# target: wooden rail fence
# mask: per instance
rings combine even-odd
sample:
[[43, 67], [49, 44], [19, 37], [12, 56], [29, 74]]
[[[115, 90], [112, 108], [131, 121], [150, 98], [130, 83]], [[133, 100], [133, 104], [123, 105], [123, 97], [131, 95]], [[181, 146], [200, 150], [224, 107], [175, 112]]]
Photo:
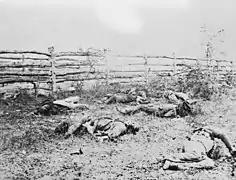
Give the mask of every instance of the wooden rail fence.
[[31, 83], [36, 92], [41, 89], [49, 91], [53, 93], [66, 82], [74, 83], [94, 81], [98, 80], [103, 81], [107, 84], [112, 83], [125, 83], [133, 81], [137, 82], [140, 81], [148, 81], [149, 77], [155, 75], [170, 76], [174, 76], [182, 73], [183, 67], [199, 64], [209, 70], [210, 68], [216, 74], [221, 81], [225, 76], [223, 75], [235, 76], [235, 66], [233, 61], [225, 60], [213, 60], [196, 58], [178, 57], [174, 54], [170, 56], [140, 55], [121, 55], [105, 49], [98, 50], [90, 48], [85, 51], [81, 50], [76, 52], [56, 52], [53, 47], [49, 47], [47, 53], [35, 51], [10, 51], [4, 50], [0, 51], [0, 82], [1, 86], [0, 91], [4, 89], [12, 83], [14, 88], [16, 83]]

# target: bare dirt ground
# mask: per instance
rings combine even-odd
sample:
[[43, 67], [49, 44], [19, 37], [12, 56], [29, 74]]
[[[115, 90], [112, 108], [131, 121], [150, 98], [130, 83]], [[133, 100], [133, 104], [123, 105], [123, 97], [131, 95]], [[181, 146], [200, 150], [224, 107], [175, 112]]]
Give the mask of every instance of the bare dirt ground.
[[[91, 104], [91, 109], [87, 112], [96, 117], [102, 115], [118, 117], [122, 120], [135, 122], [135, 125], [140, 127], [139, 132], [135, 135], [125, 135], [119, 138], [117, 142], [99, 142], [87, 135], [80, 137], [72, 137], [68, 139], [57, 136], [53, 133], [54, 128], [64, 119], [68, 118], [68, 115], [59, 115], [47, 117], [41, 116], [34, 116], [29, 114], [35, 107], [35, 101], [26, 96], [27, 101], [9, 102], [1, 102], [0, 117], [1, 140], [0, 163], [0, 179], [39, 179], [43, 180], [58, 179], [116, 179], [185, 179], [195, 180], [216, 179], [220, 180], [227, 179], [232, 180], [236, 177], [231, 175], [231, 170], [232, 166], [229, 160], [223, 159], [216, 161], [216, 167], [211, 170], [198, 170], [194, 169], [183, 171], [163, 171], [159, 161], [163, 154], [177, 152], [177, 149], [181, 147], [181, 142], [190, 134], [194, 127], [200, 127], [204, 125], [215, 125], [227, 129], [227, 133], [230, 139], [236, 144], [236, 107], [234, 101], [227, 98], [213, 102], [200, 102], [204, 113], [193, 117], [171, 119], [159, 118], [140, 113], [132, 116], [121, 116], [115, 109], [115, 105], [105, 105]], [[80, 148], [83, 153], [78, 155], [71, 155], [71, 152], [77, 152]], [[81, 113], [78, 111], [78, 119]]]

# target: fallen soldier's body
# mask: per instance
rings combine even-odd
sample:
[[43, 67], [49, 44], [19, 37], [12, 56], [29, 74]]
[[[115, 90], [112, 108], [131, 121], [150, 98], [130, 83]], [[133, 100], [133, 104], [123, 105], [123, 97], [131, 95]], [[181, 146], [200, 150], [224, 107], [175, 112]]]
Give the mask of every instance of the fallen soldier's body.
[[163, 97], [167, 99], [170, 103], [177, 104], [179, 104], [181, 102], [187, 102], [191, 104], [191, 101], [187, 94], [181, 92], [167, 91], [165, 93], [164, 91]]
[[139, 104], [144, 104], [148, 103], [146, 93], [143, 91], [137, 91], [136, 88], [131, 89], [128, 93], [126, 93], [109, 94], [105, 97], [105, 104], [120, 103], [126, 103], [135, 102]]
[[73, 109], [83, 110], [87, 110], [89, 109], [88, 105], [79, 103], [80, 98], [77, 96], [73, 96], [75, 97], [69, 97], [65, 99], [60, 100], [48, 99], [47, 99], [41, 103], [34, 113], [35, 114], [40, 114], [48, 116], [51, 115], [61, 114], [66, 113], [66, 111]]
[[236, 152], [233, 148], [232, 144], [231, 143], [224, 133], [220, 130], [216, 128], [210, 127], [203, 127], [205, 128], [200, 128], [195, 130], [193, 134], [189, 140], [185, 141], [182, 148], [182, 152], [180, 153], [176, 153], [172, 155], [167, 155], [164, 159], [164, 164], [163, 169], [179, 170], [183, 170], [191, 168], [213, 168], [215, 165], [213, 159], [219, 159], [223, 154], [223, 147], [219, 146], [215, 140], [215, 138], [219, 139], [225, 144], [229, 151], [231, 155], [231, 156], [235, 157], [236, 156]]
[[114, 95], [108, 94], [106, 97], [105, 104], [120, 103], [129, 103], [135, 101], [136, 101], [136, 96], [130, 94], [126, 94], [118, 93], [116, 94], [112, 94]]
[[132, 115], [137, 113], [141, 111], [147, 113], [147, 114], [156, 116], [161, 117], [183, 117], [188, 115], [192, 113], [192, 110], [190, 106], [187, 102], [182, 102], [177, 105], [173, 104], [167, 104], [159, 105], [153, 104], [143, 105], [139, 105], [134, 107], [130, 107], [123, 109], [116, 107], [117, 111], [123, 114], [124, 115]]
[[77, 135], [82, 133], [83, 134], [85, 130], [94, 137], [98, 139], [103, 139], [101, 140], [108, 139], [113, 140], [118, 137], [125, 134], [129, 134], [131, 133], [136, 134], [136, 133], [139, 129], [131, 124], [127, 124], [122, 121], [118, 119], [113, 119], [109, 117], [101, 117], [93, 120], [89, 117], [80, 121], [68, 122], [63, 122], [55, 129], [55, 133], [64, 134], [66, 138], [67, 138], [72, 135]]

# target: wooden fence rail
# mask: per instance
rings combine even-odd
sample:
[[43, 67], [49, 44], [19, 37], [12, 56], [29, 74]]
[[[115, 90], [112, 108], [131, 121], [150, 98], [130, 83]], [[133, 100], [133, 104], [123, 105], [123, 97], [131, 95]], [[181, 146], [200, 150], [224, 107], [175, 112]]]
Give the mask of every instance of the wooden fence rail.
[[1, 50], [0, 53], [1, 54], [31, 54], [42, 55], [50, 57], [51, 55], [48, 53], [41, 52], [35, 51], [20, 51], [16, 50], [12, 51], [5, 50]]
[[[24, 60], [37, 60], [41, 61], [46, 60], [46, 61], [50, 59], [46, 58], [40, 58], [28, 57], [24, 57]], [[16, 60], [22, 60], [22, 57], [8, 57], [0, 56], [0, 59]]]
[[[146, 56], [142, 55], [117, 55], [117, 57], [128, 58], [145, 58], [143, 57], [150, 59], [164, 59], [169, 60], [167, 59], [171, 60], [175, 59], [176, 60], [181, 60], [196, 61], [210, 61], [207, 59], [202, 58], [198, 58], [182, 57], [176, 57], [176, 58], [172, 56], [158, 56], [150, 55]], [[214, 59], [214, 61], [219, 62], [233, 62], [229, 60], [216, 59]]]
[[[89, 49], [87, 51], [67, 52], [55, 52], [54, 47], [49, 47], [48, 52], [28, 51], [12, 51], [4, 50], [0, 51], [0, 82], [4, 87], [6, 84], [19, 83], [29, 83], [33, 84], [33, 88], [48, 89], [53, 93], [57, 90], [59, 83], [70, 82], [81, 82], [95, 80], [101, 80], [106, 82], [106, 84], [112, 83], [116, 80], [122, 82], [128, 79], [137, 79], [138, 82], [142, 77], [144, 82], [148, 82], [149, 76], [154, 74], [159, 75], [167, 75], [172, 76], [180, 74], [180, 69], [189, 65], [202, 63], [201, 66], [207, 69], [211, 68], [214, 72], [218, 73], [219, 78], [226, 73], [230, 76], [236, 76], [234, 69], [235, 66], [233, 61], [216, 59], [210, 61], [207, 59], [200, 58], [178, 57], [174, 54], [171, 56], [137, 55], [122, 55], [109, 52], [105, 49], [101, 50]], [[50, 87], [40, 87], [40, 83], [50, 84]]]

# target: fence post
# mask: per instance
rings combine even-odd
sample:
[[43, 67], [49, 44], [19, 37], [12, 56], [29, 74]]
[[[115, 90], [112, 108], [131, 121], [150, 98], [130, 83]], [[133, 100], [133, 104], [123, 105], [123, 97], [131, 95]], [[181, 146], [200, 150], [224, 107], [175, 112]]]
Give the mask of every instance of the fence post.
[[173, 58], [173, 73], [175, 76], [176, 72], [176, 54], [174, 53], [172, 54]]
[[55, 66], [55, 58], [54, 47], [52, 47], [54, 46], [50, 47], [49, 46], [48, 51], [50, 54], [51, 55], [49, 59], [50, 61], [51, 68], [50, 69], [50, 74], [51, 78], [50, 76], [51, 84], [51, 90], [52, 96], [56, 95], [54, 94], [56, 90], [56, 81]]
[[172, 54], [173, 58], [173, 65], [172, 63], [173, 68], [173, 72], [171, 76], [172, 80], [175, 81], [176, 81], [175, 74], [176, 76], [176, 54], [174, 53]]
[[149, 74], [148, 70], [148, 66], [147, 68], [148, 62], [147, 56], [148, 55], [144, 54], [143, 58], [144, 60], [145, 73], [144, 71], [145, 75], [144, 73], [145, 79], [146, 86], [148, 83], [148, 72]]
[[37, 80], [38, 81], [34, 83], [35, 92], [35, 96], [39, 95], [38, 94], [38, 90], [40, 86], [39, 76], [38, 74]]
[[[21, 57], [22, 63], [23, 65], [25, 61], [25, 57], [23, 53], [22, 55], [22, 59]], [[25, 67], [23, 67], [22, 72], [26, 71], [25, 70]]]
[[108, 52], [109, 51], [105, 50], [105, 62], [106, 70], [105, 74], [106, 78], [106, 85], [109, 85], [109, 80], [110, 72], [109, 64], [108, 60], [109, 62]]

